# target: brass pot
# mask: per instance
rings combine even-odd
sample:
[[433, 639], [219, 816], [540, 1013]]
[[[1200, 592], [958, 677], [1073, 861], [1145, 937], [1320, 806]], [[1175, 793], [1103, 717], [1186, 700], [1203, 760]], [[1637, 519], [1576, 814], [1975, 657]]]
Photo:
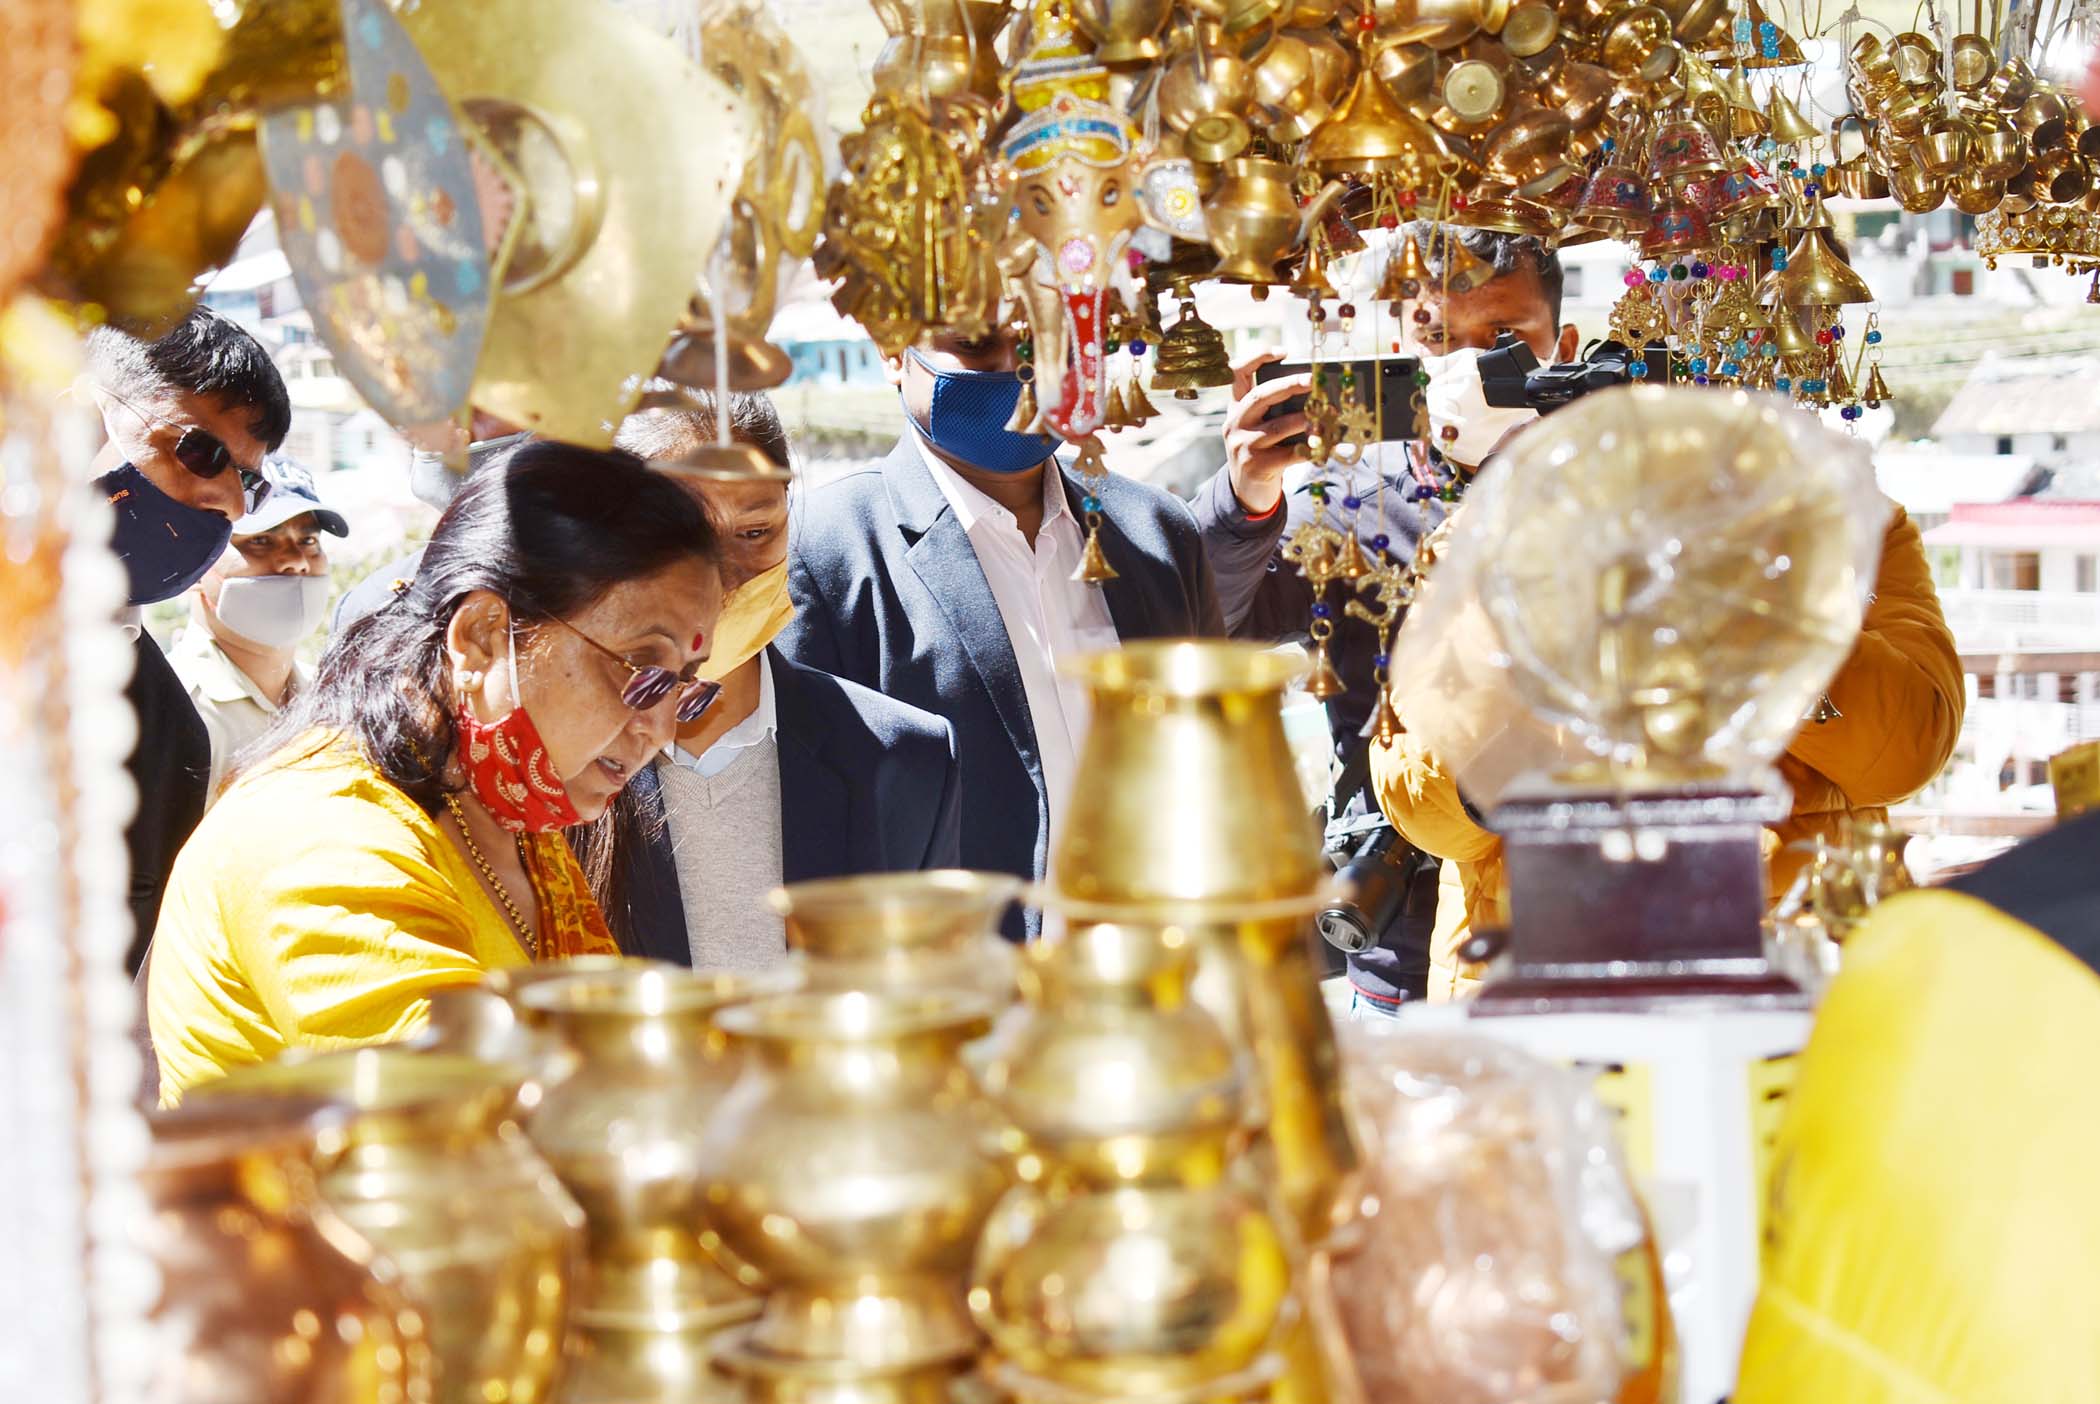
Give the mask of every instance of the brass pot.
[[1996, 67], [1996, 58], [1990, 41], [1979, 33], [1964, 33], [1956, 36], [1952, 43], [1953, 54], [1952, 79], [1954, 90], [1964, 94], [1978, 94], [1986, 88]]
[[2005, 182], [1987, 176], [1978, 168], [1971, 166], [1956, 179], [1949, 192], [1949, 199], [1956, 208], [1967, 214], [1980, 215], [1998, 207], [2006, 197]]
[[1434, 52], [1420, 45], [1408, 44], [1388, 44], [1376, 49], [1370, 61], [1374, 71], [1390, 97], [1402, 107], [1423, 116], [1435, 107], [1438, 88], [1438, 63]]
[[1243, 116], [1256, 95], [1252, 69], [1236, 54], [1200, 38], [1194, 47], [1167, 66], [1159, 83], [1159, 110], [1162, 117], [1173, 130], [1184, 132], [1209, 115]]
[[997, 934], [1001, 916], [1017, 897], [1022, 884], [1011, 876], [952, 870], [861, 875], [793, 884], [772, 892], [768, 904], [783, 918], [796, 979], [812, 991], [922, 992], [948, 988], [978, 994], [1003, 1007], [1014, 993], [1014, 948]]
[[1535, 195], [1557, 189], [1579, 173], [1567, 156], [1572, 133], [1566, 118], [1557, 110], [1546, 108], [1525, 96], [1507, 105], [1503, 124], [1482, 148], [1483, 163], [1489, 172], [1515, 186], [1520, 195]]
[[763, 1272], [771, 1287], [763, 1312], [724, 1357], [729, 1369], [763, 1369], [765, 1361], [800, 1361], [876, 1376], [955, 1367], [972, 1357], [980, 1344], [964, 1302], [965, 1279], [979, 1228], [1008, 1183], [993, 1112], [964, 1072], [960, 1050], [989, 1027], [991, 1006], [979, 997], [946, 992], [912, 995], [851, 993], [774, 995], [722, 1013], [717, 1022], [744, 1057], [743, 1074], [702, 1125], [701, 1161], [707, 1183], [707, 1214], [729, 1245]]
[[1593, 64], [1569, 61], [1542, 91], [1542, 100], [1560, 110], [1575, 128], [1587, 128], [1599, 125], [1605, 116], [1616, 86], [1610, 72]]
[[1618, 12], [1600, 38], [1597, 51], [1603, 65], [1622, 79], [1638, 78], [1652, 82], [1665, 78], [1675, 66], [1671, 24], [1667, 14], [1654, 5], [1644, 4], [1630, 7]]
[[1979, 132], [1971, 154], [1971, 162], [1976, 172], [1984, 179], [2003, 182], [2019, 172], [2027, 163], [2028, 149], [2024, 135], [2014, 127], [2001, 125], [1983, 129]]
[[2082, 199], [2091, 186], [2085, 163], [2072, 152], [2064, 150], [2047, 151], [2033, 160], [2029, 168], [2033, 177], [2033, 192], [2040, 202], [2052, 204], [2066, 204]]
[[537, 1105], [540, 1087], [564, 1073], [562, 1049], [534, 1027], [530, 1014], [517, 1001], [523, 989], [549, 979], [632, 968], [675, 968], [666, 963], [602, 954], [489, 971], [478, 985], [448, 987], [431, 993], [426, 1027], [409, 1042], [413, 1047], [519, 1068], [531, 1081], [520, 1092], [520, 1110], [528, 1112]]
[[158, 1269], [160, 1294], [150, 1314], [157, 1357], [145, 1396], [159, 1404], [358, 1404], [384, 1396], [412, 1402], [431, 1399], [431, 1365], [422, 1318], [408, 1304], [392, 1268], [320, 1197], [313, 1166], [342, 1148], [339, 1113], [321, 1103], [225, 1098], [154, 1116], [154, 1145], [137, 1180], [151, 1212], [138, 1225], [139, 1244]]
[[1851, 54], [1853, 72], [1870, 105], [1885, 103], [1896, 95], [1904, 81], [1893, 59], [1877, 35], [1865, 31], [1854, 43]]
[[1379, 43], [1414, 43], [1436, 50], [1453, 49], [1479, 33], [1500, 33], [1511, 7], [1512, 0], [1391, 0], [1375, 9], [1378, 18], [1377, 39]]
[[1871, 153], [1862, 152], [1840, 163], [1833, 172], [1832, 183], [1839, 194], [1854, 200], [1874, 200], [1888, 198], [1891, 192], [1889, 180], [1876, 163]]
[[1312, 50], [1303, 40], [1278, 34], [1262, 51], [1253, 68], [1257, 102], [1278, 140], [1301, 141], [1332, 115], [1332, 106], [1320, 97]]
[[2031, 149], [2038, 153], [2063, 145], [2066, 137], [2069, 111], [2063, 99], [2053, 91], [2036, 91], [2021, 105], [2014, 123], [2027, 138]]
[[2012, 57], [2004, 62], [1986, 87], [1984, 98], [2008, 117], [2017, 113], [2027, 99], [2035, 91], [2036, 76], [2032, 68], [2023, 57]]
[[1000, 98], [1003, 67], [994, 42], [1013, 12], [1003, 0], [873, 0], [875, 11], [890, 36], [873, 62], [872, 79], [875, 91], [894, 97], [912, 98], [922, 91], [931, 99], [974, 95], [994, 102]]
[[[1319, 838], [1305, 807], [1281, 721], [1281, 693], [1296, 671], [1290, 664], [1251, 645], [1151, 641], [1085, 659], [1077, 666], [1092, 695], [1091, 722], [1046, 885], [1053, 903], [1075, 921], [1163, 920], [1180, 922], [1199, 942], [1198, 999], [1257, 1050], [1280, 1192], [1309, 1244], [1325, 1242], [1356, 1155], [1338, 1098], [1332, 1025], [1320, 996], [1309, 923], [1324, 877]], [[1164, 802], [1184, 819], [1170, 826], [1156, 822]]]
[[1354, 56], [1330, 33], [1323, 29], [1286, 31], [1280, 37], [1295, 38], [1306, 45], [1311, 64], [1314, 90], [1322, 102], [1331, 107], [1340, 102], [1356, 72], [1357, 66]]
[[1160, 59], [1162, 51], [1158, 36], [1173, 8], [1171, 0], [1072, 0], [1070, 11], [1075, 21], [1093, 42], [1095, 59], [1112, 68], [1145, 65]]
[[1926, 213], [1939, 207], [1945, 201], [1946, 185], [1944, 181], [1923, 170], [1912, 162], [1904, 162], [1893, 169], [1890, 174], [1891, 193], [1901, 208], [1912, 213]]
[[1901, 82], [1907, 86], [1937, 89], [1940, 77], [1940, 50], [1929, 36], [1913, 31], [1898, 35], [1889, 47], [1889, 55]]
[[1973, 129], [1962, 123], [1943, 122], [1937, 124], [1913, 145], [1913, 158], [1923, 170], [1937, 177], [1948, 178], [1959, 174], [1970, 153], [1970, 140]]
[[1003, 1023], [987, 1057], [983, 1083], [1043, 1169], [1034, 1182], [1008, 1192], [980, 1238], [970, 1301], [996, 1352], [989, 1377], [1020, 1399], [1070, 1389], [1105, 1398], [1214, 1397], [1221, 1383], [1259, 1371], [1284, 1307], [1290, 1274], [1284, 1240], [1260, 1196], [1234, 1170], [1246, 1113], [1238, 1052], [1213, 1019], [1191, 999], [1192, 945], [1184, 931], [1159, 925], [1095, 924], [1037, 943], [1026, 952], [1022, 982], [1027, 1004]]
[[734, 1390], [709, 1369], [716, 1332], [757, 1313], [760, 1276], [721, 1249], [708, 1220], [700, 1149], [703, 1129], [735, 1076], [726, 1038], [714, 1027], [717, 1013], [750, 993], [753, 983], [743, 978], [648, 968], [543, 980], [520, 993], [520, 1003], [574, 1061], [573, 1072], [549, 1089], [530, 1126], [531, 1138], [587, 1215], [587, 1253], [571, 1313], [570, 1364], [563, 1404], [627, 1404], [732, 1398]]
[[1220, 256], [1214, 275], [1252, 284], [1271, 284], [1279, 281], [1274, 265], [1290, 253], [1299, 240], [1304, 220], [1293, 189], [1294, 168], [1281, 162], [1259, 157], [1238, 157], [1222, 163], [1222, 178], [1217, 190], [1204, 205], [1210, 239]]
[[582, 1244], [584, 1217], [511, 1118], [522, 1074], [491, 1063], [398, 1047], [373, 1047], [311, 1056], [293, 1055], [242, 1069], [191, 1094], [201, 1106], [226, 1097], [319, 1099], [346, 1112], [344, 1152], [326, 1160], [319, 1187], [343, 1218], [402, 1268], [402, 1286], [423, 1306], [438, 1373], [437, 1400], [458, 1404], [504, 1399], [526, 1404], [546, 1400], [555, 1377], [572, 1279]]
[[1881, 112], [1881, 123], [1894, 135], [1911, 141], [1922, 136], [1933, 122], [1939, 119], [1941, 113], [1940, 104], [1906, 93], [1890, 101]]

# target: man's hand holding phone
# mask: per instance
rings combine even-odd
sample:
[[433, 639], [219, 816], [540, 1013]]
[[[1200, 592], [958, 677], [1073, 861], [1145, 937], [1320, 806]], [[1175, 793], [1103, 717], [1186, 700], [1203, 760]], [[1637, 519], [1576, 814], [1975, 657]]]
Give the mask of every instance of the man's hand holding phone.
[[1251, 517], [1266, 517], [1277, 509], [1283, 495], [1285, 470], [1305, 460], [1304, 439], [1308, 426], [1302, 410], [1265, 420], [1271, 410], [1286, 399], [1307, 394], [1311, 388], [1311, 373], [1281, 377], [1256, 384], [1257, 368], [1283, 359], [1282, 353], [1273, 350], [1256, 353], [1233, 368], [1233, 399], [1224, 424], [1224, 441], [1232, 489], [1243, 510]]

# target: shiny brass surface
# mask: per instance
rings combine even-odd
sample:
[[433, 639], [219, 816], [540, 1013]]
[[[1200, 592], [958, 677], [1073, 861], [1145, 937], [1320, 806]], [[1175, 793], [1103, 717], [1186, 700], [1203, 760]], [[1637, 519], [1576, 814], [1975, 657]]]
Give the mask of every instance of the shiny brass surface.
[[[474, 5], [426, 4], [401, 7], [400, 18], [449, 97], [476, 117], [528, 186], [528, 224], [516, 257], [532, 267], [531, 250], [544, 247], [556, 270], [495, 302], [473, 393], [474, 404], [523, 427], [586, 446], [605, 447], [677, 328], [714, 251], [753, 138], [749, 103], [629, 15], [589, 0], [482, 0]], [[637, 141], [636, 133], [664, 130], [667, 123], [680, 134], [676, 142]]]
[[702, 1133], [736, 1073], [726, 1038], [715, 1027], [716, 1015], [754, 989], [745, 978], [644, 967], [568, 975], [536, 982], [518, 995], [521, 1006], [573, 1059], [573, 1071], [548, 1090], [529, 1128], [531, 1138], [587, 1215], [587, 1255], [577, 1283], [567, 1354], [572, 1362], [560, 1395], [563, 1404], [647, 1404], [733, 1397], [732, 1387], [709, 1372], [719, 1330], [757, 1313], [757, 1273], [721, 1249], [707, 1211], [701, 1156]]
[[1392, 0], [1376, 7], [1378, 41], [1382, 44], [1413, 43], [1437, 50], [1453, 49], [1479, 33], [1501, 32], [1512, 9], [1511, 0]]
[[796, 979], [812, 991], [924, 992], [944, 988], [980, 994], [1002, 1005], [1013, 997], [1014, 948], [998, 936], [999, 922], [1020, 891], [1020, 881], [1007, 875], [951, 870], [858, 875], [792, 884], [769, 893], [768, 904], [784, 921]]
[[995, 102], [999, 96], [1002, 66], [995, 41], [1014, 12], [1006, 0], [870, 0], [889, 37], [872, 66], [874, 90], [892, 98], [948, 99], [968, 95]]
[[152, 1145], [138, 1183], [150, 1212], [137, 1226], [138, 1242], [159, 1272], [159, 1293], [150, 1310], [156, 1353], [147, 1396], [159, 1404], [357, 1404], [383, 1397], [419, 1404], [433, 1400], [430, 1355], [423, 1343], [424, 1321], [401, 1290], [394, 1269], [320, 1196], [313, 1165], [342, 1148], [338, 1111], [318, 1102], [227, 1098], [154, 1116]]
[[1255, 96], [1254, 75], [1245, 61], [1235, 52], [1199, 37], [1196, 46], [1171, 62], [1163, 72], [1158, 89], [1161, 117], [1176, 130], [1188, 132], [1205, 117], [1214, 115], [1243, 116]]
[[[1075, 921], [1173, 920], [1196, 932], [1202, 955], [1197, 995], [1222, 1023], [1254, 1046], [1280, 1192], [1308, 1244], [1325, 1241], [1355, 1155], [1336, 1095], [1333, 1031], [1319, 994], [1309, 923], [1325, 870], [1283, 733], [1279, 701], [1298, 666], [1249, 645], [1155, 641], [1084, 659], [1074, 670], [1090, 688], [1092, 719], [1078, 773], [1095, 781], [1074, 786], [1046, 881], [1050, 901]], [[1178, 811], [1202, 820], [1160, 826], [1156, 805], [1171, 793]]]
[[1946, 183], [1922, 170], [1912, 163], [1907, 162], [1896, 167], [1890, 172], [1889, 181], [1892, 196], [1904, 210], [1914, 213], [1926, 213], [1936, 208], [1945, 200]]
[[1779, 300], [1794, 307], [1830, 306], [1874, 301], [1873, 292], [1839, 255], [1823, 228], [1806, 229], [1787, 255], [1787, 266], [1775, 276]]
[[1996, 68], [1996, 57], [1990, 39], [1975, 33], [1962, 33], [1953, 40], [1952, 84], [1961, 93], [1976, 93], [1985, 88]]
[[1070, 14], [1095, 45], [1094, 58], [1111, 67], [1141, 66], [1157, 60], [1163, 52], [1158, 36], [1173, 10], [1171, 0], [1073, 0]]
[[223, 1097], [313, 1099], [345, 1111], [343, 1151], [322, 1160], [320, 1188], [337, 1213], [399, 1266], [402, 1286], [423, 1309], [436, 1370], [435, 1398], [448, 1404], [483, 1404], [494, 1398], [529, 1404], [547, 1400], [557, 1373], [571, 1282], [582, 1245], [584, 1217], [511, 1118], [523, 1075], [509, 1068], [461, 1057], [384, 1046], [279, 1059], [243, 1069], [194, 1090], [191, 1100], [205, 1106]]
[[2039, 153], [2064, 144], [2070, 110], [2063, 97], [2053, 90], [2044, 89], [2035, 92], [2021, 105], [2014, 120], [2018, 128], [2027, 138], [2032, 148]]
[[[659, 363], [657, 375], [674, 383], [713, 394], [719, 388], [713, 318], [703, 315], [690, 316], [672, 338]], [[729, 333], [725, 387], [732, 391], [756, 391], [774, 388], [784, 383], [793, 372], [793, 362], [784, 351], [764, 338], [742, 337]]]
[[1212, 243], [1221, 255], [1215, 275], [1255, 285], [1279, 282], [1275, 265], [1295, 248], [1306, 222], [1295, 195], [1292, 167], [1267, 158], [1239, 157], [1224, 163], [1219, 187], [1204, 206]]
[[1278, 34], [1262, 51], [1253, 68], [1257, 100], [1277, 139], [1290, 142], [1303, 140], [1333, 115], [1334, 109], [1319, 93], [1312, 49], [1300, 38]]
[[745, 1061], [740, 1078], [700, 1126], [707, 1215], [731, 1248], [761, 1271], [771, 1286], [761, 1317], [730, 1346], [731, 1358], [755, 1369], [767, 1361], [830, 1362], [853, 1376], [878, 1376], [966, 1359], [979, 1345], [964, 1302], [964, 1280], [978, 1231], [1009, 1179], [997, 1146], [995, 1114], [965, 1074], [960, 1049], [988, 1028], [992, 1005], [980, 997], [948, 992], [915, 995], [847, 993], [773, 995], [721, 1013], [716, 1021]]
[[1253, 1371], [1257, 1386], [1280, 1362], [1264, 1359], [1285, 1311], [1291, 1271], [1285, 1237], [1239, 1159], [1248, 1114], [1237, 1047], [1191, 993], [1199, 938], [1171, 922], [1084, 922], [1027, 948], [1021, 977], [1026, 1004], [1003, 1021], [985, 1054], [981, 1082], [1020, 1135], [1021, 1155], [1037, 1172], [1003, 1199], [979, 1242], [970, 1303], [993, 1345], [992, 1379], [1019, 1397], [1209, 1398]]
[[1220, 332], [1202, 320], [1192, 297], [1183, 301], [1176, 321], [1166, 332], [1154, 356], [1154, 372], [1151, 385], [1154, 390], [1171, 391], [1177, 398], [1196, 399], [1198, 390], [1232, 384], [1231, 363]]
[[1821, 135], [1821, 129], [1804, 115], [1783, 90], [1775, 89], [1768, 104], [1767, 113], [1769, 131], [1775, 141], [1789, 143], [1813, 140]]

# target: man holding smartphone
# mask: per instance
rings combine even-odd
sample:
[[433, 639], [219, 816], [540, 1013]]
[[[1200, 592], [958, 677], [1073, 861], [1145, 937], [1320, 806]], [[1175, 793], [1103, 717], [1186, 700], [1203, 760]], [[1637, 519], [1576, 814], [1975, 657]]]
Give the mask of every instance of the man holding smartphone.
[[[1225, 422], [1226, 465], [1198, 491], [1191, 504], [1215, 573], [1226, 625], [1235, 638], [1280, 639], [1306, 636], [1315, 599], [1311, 587], [1280, 552], [1291, 531], [1323, 515], [1345, 524], [1353, 514], [1363, 551], [1404, 563], [1449, 509], [1447, 501], [1490, 449], [1519, 421], [1481, 399], [1476, 357], [1505, 329], [1516, 333], [1544, 363], [1570, 359], [1576, 350], [1576, 329], [1560, 324], [1563, 273], [1557, 254], [1535, 238], [1418, 223], [1398, 232], [1386, 246], [1392, 257], [1411, 233], [1429, 256], [1432, 279], [1419, 298], [1401, 307], [1405, 354], [1419, 357], [1430, 374], [1431, 445], [1402, 440], [1370, 447], [1356, 466], [1325, 465], [1316, 476], [1331, 485], [1324, 504], [1298, 488], [1315, 477], [1305, 466], [1303, 412], [1269, 414], [1311, 387], [1303, 373], [1257, 383], [1257, 368], [1282, 357], [1275, 351], [1258, 354], [1235, 368], [1234, 399]], [[1370, 784], [1366, 730], [1377, 703], [1375, 665], [1383, 641], [1377, 628], [1342, 613], [1340, 590], [1329, 590], [1336, 617], [1330, 652], [1344, 689], [1325, 703], [1340, 770], [1330, 807], [1330, 848], [1350, 852], [1377, 846], [1407, 890], [1371, 948], [1348, 955], [1348, 974], [1358, 1012], [1389, 1014], [1426, 992], [1437, 897], [1438, 864], [1405, 844], [1375, 845], [1384, 822]], [[1445, 294], [1436, 284], [1449, 238], [1493, 268], [1493, 277], [1470, 292]]]

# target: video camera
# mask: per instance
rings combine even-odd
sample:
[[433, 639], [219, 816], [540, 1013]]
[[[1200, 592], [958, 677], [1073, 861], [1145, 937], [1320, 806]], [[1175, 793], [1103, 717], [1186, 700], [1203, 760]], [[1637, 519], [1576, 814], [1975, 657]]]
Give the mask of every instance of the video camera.
[[1645, 363], [1649, 382], [1667, 383], [1671, 358], [1666, 345], [1658, 340], [1639, 352], [1610, 339], [1595, 344], [1583, 361], [1542, 367], [1533, 351], [1512, 332], [1500, 332], [1493, 348], [1480, 354], [1478, 364], [1486, 404], [1498, 408], [1530, 408], [1544, 415], [1588, 393], [1635, 380], [1631, 365]]

